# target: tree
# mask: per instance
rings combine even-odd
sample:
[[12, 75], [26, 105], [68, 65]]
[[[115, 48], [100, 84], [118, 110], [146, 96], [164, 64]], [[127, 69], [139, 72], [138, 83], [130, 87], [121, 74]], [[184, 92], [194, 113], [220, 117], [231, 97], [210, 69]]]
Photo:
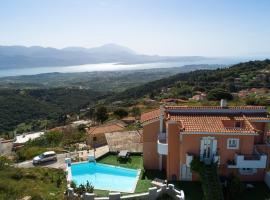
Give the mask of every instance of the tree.
[[79, 132], [85, 132], [85, 129], [88, 127], [84, 124], [80, 124], [77, 128]]
[[220, 88], [215, 88], [217, 89], [213, 89], [208, 92], [207, 97], [208, 100], [222, 100], [220, 99], [232, 100], [233, 98], [233, 97], [229, 92], [225, 90]]
[[132, 115], [135, 117], [142, 115], [141, 114], [140, 108], [138, 107], [133, 107], [131, 110]]
[[92, 108], [88, 108], [90, 109], [86, 111], [85, 116], [90, 119], [93, 119], [95, 116], [95, 109], [91, 107]]
[[108, 117], [107, 108], [103, 106], [99, 106], [101, 107], [98, 107], [95, 113], [95, 114], [97, 121], [100, 121], [102, 123], [108, 119]]
[[124, 109], [122, 108], [118, 108], [120, 109], [116, 109], [113, 113], [117, 118], [122, 118], [128, 116], [128, 112]]

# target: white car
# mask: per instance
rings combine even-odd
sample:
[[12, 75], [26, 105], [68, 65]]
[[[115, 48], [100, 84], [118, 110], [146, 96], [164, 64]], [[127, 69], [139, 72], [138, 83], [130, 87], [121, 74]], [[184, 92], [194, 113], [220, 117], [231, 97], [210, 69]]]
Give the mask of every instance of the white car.
[[55, 152], [53, 151], [47, 151], [49, 152], [45, 152], [33, 158], [33, 164], [39, 164], [44, 162], [53, 161], [57, 161], [57, 157]]

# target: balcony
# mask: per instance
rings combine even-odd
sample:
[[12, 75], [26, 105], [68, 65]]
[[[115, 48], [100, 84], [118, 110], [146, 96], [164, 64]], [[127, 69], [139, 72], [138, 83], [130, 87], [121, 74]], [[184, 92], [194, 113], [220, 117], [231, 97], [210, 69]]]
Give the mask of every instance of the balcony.
[[168, 155], [168, 149], [167, 138], [166, 133], [160, 133], [158, 136], [157, 147], [158, 153], [161, 155]]
[[260, 154], [246, 155], [237, 154], [236, 153], [235, 158], [232, 163], [228, 164], [228, 168], [266, 168], [267, 157], [268, 156], [264, 154]]

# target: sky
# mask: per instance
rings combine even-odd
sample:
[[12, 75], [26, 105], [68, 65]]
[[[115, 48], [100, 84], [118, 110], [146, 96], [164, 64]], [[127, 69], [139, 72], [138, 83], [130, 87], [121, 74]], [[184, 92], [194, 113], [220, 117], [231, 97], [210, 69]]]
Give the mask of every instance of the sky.
[[194, 55], [203, 56], [242, 56], [270, 54], [270, 0], [265, 0], [2, 0], [0, 4], [0, 45], [20, 45], [31, 46], [36, 45], [60, 48], [71, 46], [93, 47], [109, 43], [114, 43], [128, 47], [139, 53], [148, 54], [188, 56]]

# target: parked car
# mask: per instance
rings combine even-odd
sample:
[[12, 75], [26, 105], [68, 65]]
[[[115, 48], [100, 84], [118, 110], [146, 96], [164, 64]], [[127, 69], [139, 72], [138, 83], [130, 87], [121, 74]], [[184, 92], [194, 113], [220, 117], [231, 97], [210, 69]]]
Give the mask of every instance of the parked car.
[[49, 152], [45, 152], [33, 158], [33, 164], [38, 164], [50, 161], [57, 161], [57, 157], [55, 152], [53, 151], [47, 151]]

